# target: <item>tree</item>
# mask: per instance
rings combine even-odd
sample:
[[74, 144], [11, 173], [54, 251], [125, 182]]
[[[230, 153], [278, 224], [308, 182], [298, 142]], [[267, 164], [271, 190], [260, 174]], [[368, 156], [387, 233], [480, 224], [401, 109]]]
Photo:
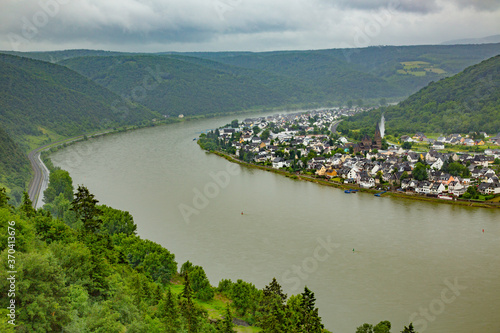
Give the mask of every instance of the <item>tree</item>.
[[192, 285], [193, 292], [198, 299], [205, 301], [211, 300], [214, 296], [214, 292], [204, 271], [201, 266], [193, 266], [191, 270], [188, 271]]
[[231, 127], [234, 128], [238, 128], [238, 125], [239, 123], [237, 119], [233, 120], [231, 122]]
[[371, 324], [366, 323], [358, 327], [357, 328], [356, 333], [390, 333], [391, 323], [388, 321], [380, 321], [376, 326], [372, 326]]
[[101, 227], [103, 222], [98, 218], [102, 213], [100, 209], [97, 206], [98, 200], [94, 199], [94, 195], [89, 193], [88, 189], [86, 187], [79, 185], [75, 197], [72, 202], [72, 206], [71, 210], [75, 212], [77, 216], [83, 223], [83, 227], [85, 231], [93, 233], [97, 232]]
[[219, 328], [218, 329], [219, 332], [227, 333], [231, 333], [235, 332], [233, 328], [234, 326], [233, 321], [233, 317], [228, 303], [226, 306], [225, 316]]
[[468, 199], [476, 199], [478, 198], [480, 193], [479, 192], [476, 187], [477, 186], [469, 186], [467, 189], [466, 193], [464, 193], [463, 198]]
[[261, 137], [262, 140], [267, 140], [269, 138], [270, 134], [270, 130], [271, 129], [267, 128], [262, 132]]
[[200, 324], [198, 317], [200, 311], [196, 307], [193, 300], [193, 291], [190, 283], [189, 274], [186, 274], [185, 277], [184, 286], [183, 290], [181, 294], [180, 307], [184, 318], [186, 322], [186, 328], [189, 333], [198, 332]]
[[420, 163], [416, 163], [412, 173], [414, 179], [421, 181], [423, 180], [427, 180], [428, 178], [427, 168], [424, 164]]
[[69, 201], [73, 200], [73, 185], [72, 180], [68, 172], [64, 170], [60, 169], [56, 169], [50, 173], [49, 180], [49, 184], [48, 188], [44, 192], [44, 203], [51, 203], [55, 198], [61, 194]]
[[403, 331], [400, 332], [402, 333], [417, 333], [414, 329], [413, 325], [411, 322], [408, 327], [405, 326], [403, 330]]
[[367, 323], [364, 323], [364, 324], [358, 327], [357, 326], [356, 333], [373, 333], [373, 326]]
[[123, 233], [129, 235], [136, 234], [137, 225], [135, 224], [132, 216], [129, 212], [116, 209], [104, 205], [98, 207], [102, 213], [101, 217], [103, 224], [102, 223], [101, 233], [112, 235], [112, 234]]
[[[64, 271], [50, 252], [40, 253], [36, 250], [28, 253], [16, 252], [16, 268], [17, 272], [16, 281], [16, 308], [23, 310], [16, 313], [16, 323], [22, 324], [17, 328], [24, 332], [61, 332], [63, 326], [70, 322], [70, 311], [71, 307], [69, 297], [69, 290], [66, 284]], [[2, 268], [0, 275], [0, 287], [4, 290], [9, 290], [9, 283], [7, 269]]]
[[29, 197], [28, 193], [24, 191], [23, 195], [22, 204], [20, 208], [20, 209], [28, 218], [34, 216], [36, 212], [34, 208], [33, 209], [33, 204]]
[[158, 306], [157, 317], [164, 323], [166, 328], [166, 332], [171, 333], [178, 332], [181, 328], [181, 323], [180, 318], [177, 301], [175, 299], [172, 293], [170, 287], [167, 291], [166, 297], [161, 300]]
[[412, 147], [412, 143], [407, 141], [408, 142], [403, 142], [402, 146], [401, 147], [406, 150], [411, 149]]
[[185, 277], [188, 272], [190, 271], [193, 266], [193, 264], [188, 260], [181, 266], [180, 273], [181, 277]]
[[392, 324], [388, 321], [381, 321], [373, 328], [373, 332], [376, 333], [390, 333], [391, 325]]
[[6, 189], [4, 188], [0, 188], [0, 208], [7, 208], [9, 207], [8, 203], [10, 198], [8, 197], [6, 193]]
[[270, 284], [263, 289], [263, 295], [259, 311], [262, 315], [260, 321], [260, 325], [265, 333], [278, 333], [287, 331], [287, 307], [285, 303], [287, 298], [286, 294], [284, 294], [281, 287], [274, 277]]
[[301, 311], [301, 319], [299, 324], [303, 332], [308, 333], [312, 333], [321, 332], [323, 328], [318, 312], [318, 308], [315, 307], [315, 302], [316, 300], [313, 292], [307, 288], [306, 285], [302, 294]]

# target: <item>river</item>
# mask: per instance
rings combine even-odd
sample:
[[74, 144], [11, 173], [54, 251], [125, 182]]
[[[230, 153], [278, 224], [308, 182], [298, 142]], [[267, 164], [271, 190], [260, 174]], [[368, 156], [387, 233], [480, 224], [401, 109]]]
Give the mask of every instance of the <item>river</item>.
[[242, 279], [262, 288], [275, 276], [289, 295], [302, 292], [305, 284], [314, 292], [326, 328], [336, 333], [355, 333], [356, 327], [366, 322], [375, 324], [383, 320], [391, 321], [394, 332], [400, 332], [412, 319], [418, 332], [500, 332], [500, 222], [498, 210], [470, 208], [384, 197], [379, 198], [369, 194], [344, 194], [341, 190], [295, 180], [267, 172], [237, 165], [201, 150], [193, 139], [201, 132], [230, 122], [234, 116], [184, 122], [93, 139], [71, 146], [52, 155], [53, 163], [69, 171], [75, 184], [85, 184], [101, 203], [130, 212], [134, 217], [140, 236], [159, 243], [175, 254], [179, 265], [188, 260], [204, 268], [213, 286], [223, 278]]

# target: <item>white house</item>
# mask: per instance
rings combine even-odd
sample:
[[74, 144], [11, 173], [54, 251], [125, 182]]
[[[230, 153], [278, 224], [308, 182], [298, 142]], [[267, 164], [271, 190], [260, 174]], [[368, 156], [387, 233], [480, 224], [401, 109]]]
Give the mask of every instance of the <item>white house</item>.
[[442, 168], [443, 164], [443, 162], [441, 158], [439, 158], [431, 165], [431, 169], [432, 168], [436, 170], [440, 170]]

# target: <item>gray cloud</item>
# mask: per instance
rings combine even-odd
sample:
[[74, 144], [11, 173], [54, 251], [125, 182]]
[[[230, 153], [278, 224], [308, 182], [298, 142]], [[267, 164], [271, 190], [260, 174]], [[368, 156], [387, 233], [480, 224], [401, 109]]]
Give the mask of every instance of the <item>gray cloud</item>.
[[[244, 49], [248, 50], [326, 48], [352, 42], [352, 36], [369, 25], [379, 13], [389, 13], [387, 24], [369, 39], [371, 44], [395, 44], [430, 43], [465, 37], [480, 37], [497, 33], [500, 4], [498, 0], [292, 0], [108, 0], [9, 0], [3, 7], [0, 17], [0, 49], [14, 49], [25, 50], [82, 47], [99, 47], [133, 51], [174, 49], [179, 50], [229, 50]], [[436, 30], [429, 34], [424, 32], [423, 26], [431, 26]], [[474, 36], [462, 27], [473, 27]], [[447, 13], [438, 18], [439, 13]], [[442, 35], [435, 31], [443, 31]]]

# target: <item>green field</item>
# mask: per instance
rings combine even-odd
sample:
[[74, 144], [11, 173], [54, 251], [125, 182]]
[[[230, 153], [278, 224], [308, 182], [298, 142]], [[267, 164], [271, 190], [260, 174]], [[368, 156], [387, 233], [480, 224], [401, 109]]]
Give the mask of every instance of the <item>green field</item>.
[[[224, 296], [216, 292], [213, 300], [206, 302], [195, 299], [195, 303], [200, 306], [208, 312], [209, 318], [221, 320], [225, 311], [226, 307], [230, 300]], [[170, 287], [173, 294], [177, 296], [181, 293], [184, 287], [180, 278], [176, 279]], [[252, 326], [244, 327], [246, 326], [235, 326], [236, 331], [239, 333], [252, 333], [259, 332], [262, 330], [260, 328]], [[234, 317], [240, 319], [236, 315], [232, 310]]]
[[404, 75], [423, 76], [426, 76], [427, 72], [438, 74], [444, 74], [447, 72], [440, 68], [435, 68], [431, 63], [422, 61], [406, 61], [408, 62], [403, 62], [399, 63], [404, 67], [402, 69], [398, 69], [396, 73]]

